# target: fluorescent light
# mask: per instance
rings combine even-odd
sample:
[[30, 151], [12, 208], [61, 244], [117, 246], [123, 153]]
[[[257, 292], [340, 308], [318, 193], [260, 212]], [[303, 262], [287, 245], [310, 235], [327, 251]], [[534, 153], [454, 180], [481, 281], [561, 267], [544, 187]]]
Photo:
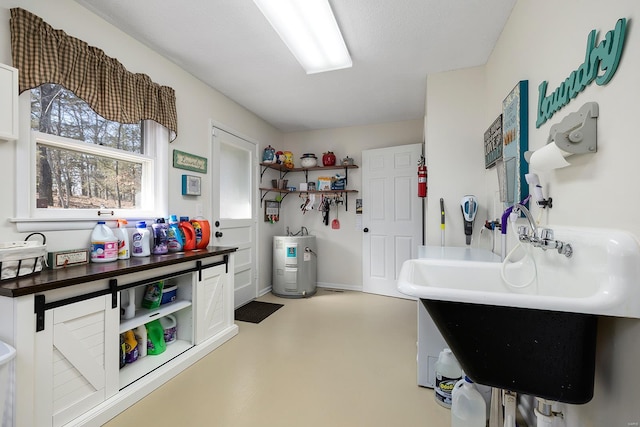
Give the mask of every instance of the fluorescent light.
[[258, 7], [308, 74], [329, 71], [351, 67], [352, 61], [330, 6], [327, 0], [253, 0]]

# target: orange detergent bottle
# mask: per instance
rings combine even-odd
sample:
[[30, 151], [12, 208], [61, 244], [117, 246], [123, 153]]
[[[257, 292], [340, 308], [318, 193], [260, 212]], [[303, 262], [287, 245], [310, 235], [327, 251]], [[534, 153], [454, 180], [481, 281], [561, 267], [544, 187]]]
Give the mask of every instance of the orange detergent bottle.
[[192, 219], [191, 223], [195, 231], [196, 239], [196, 249], [202, 249], [206, 248], [209, 242], [210, 236], [210, 230], [209, 221], [202, 219]]
[[183, 234], [184, 238], [183, 250], [192, 250], [196, 249], [196, 234], [194, 228], [190, 222], [188, 220], [179, 222], [179, 227]]

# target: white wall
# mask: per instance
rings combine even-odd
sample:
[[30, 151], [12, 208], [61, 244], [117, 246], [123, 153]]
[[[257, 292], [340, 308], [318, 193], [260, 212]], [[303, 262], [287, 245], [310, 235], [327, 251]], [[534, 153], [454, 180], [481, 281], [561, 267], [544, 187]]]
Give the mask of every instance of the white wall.
[[[311, 234], [316, 235], [318, 247], [318, 281], [321, 286], [357, 289], [362, 289], [362, 228], [356, 228], [355, 199], [362, 197], [361, 193], [348, 195], [348, 212], [341, 206], [338, 216], [341, 226], [339, 230], [323, 225], [320, 212], [316, 210], [303, 215], [299, 207], [304, 202], [294, 194], [287, 195], [282, 204], [281, 221], [277, 227], [289, 226], [291, 231], [296, 231], [305, 225]], [[333, 150], [339, 160], [347, 156], [354, 158], [355, 165], [362, 166], [362, 150], [418, 143], [423, 143], [423, 119], [414, 120], [373, 125], [292, 133], [285, 134], [283, 144], [274, 148], [283, 150], [288, 149], [294, 153], [295, 164], [299, 166], [300, 156], [304, 153], [315, 153], [321, 165], [322, 153]], [[348, 188], [361, 191], [361, 174], [359, 169], [350, 169], [348, 173]], [[303, 173], [288, 174], [289, 185], [298, 187], [300, 182], [304, 182]], [[315, 179], [319, 176], [330, 176], [345, 171], [334, 170], [326, 172], [309, 172], [309, 180]], [[266, 175], [263, 184], [268, 184], [271, 178]], [[330, 221], [335, 217], [335, 209], [332, 209]]]
[[[636, 137], [640, 108], [637, 103], [640, 93], [640, 36], [635, 28], [635, 21], [640, 15], [640, 3], [635, 0], [618, 0], [606, 3], [594, 0], [519, 0], [484, 70], [466, 70], [429, 76], [427, 91], [427, 150], [431, 163], [448, 159], [446, 167], [432, 166], [429, 171], [430, 190], [442, 188], [442, 193], [452, 192], [457, 182], [484, 182], [483, 197], [488, 198], [498, 189], [494, 169], [479, 174], [477, 170], [448, 164], [453, 153], [447, 158], [437, 138], [446, 136], [446, 127], [451, 127], [452, 144], [476, 157], [478, 163], [483, 163], [482, 154], [478, 149], [482, 144], [484, 131], [500, 113], [502, 100], [519, 80], [529, 80], [529, 146], [534, 149], [542, 147], [546, 142], [550, 126], [588, 102], [597, 101], [601, 110], [598, 125], [598, 151], [595, 155], [571, 156], [572, 167], [539, 174], [543, 185], [554, 200], [554, 207], [543, 215], [543, 222], [550, 224], [568, 224], [584, 226], [621, 228], [640, 236], [640, 224], [636, 213], [640, 207], [635, 187], [640, 180], [640, 170], [637, 166], [640, 150]], [[599, 324], [595, 394], [592, 401], [586, 405], [574, 406], [562, 405], [567, 427], [625, 426], [640, 422], [640, 408], [637, 403], [640, 380], [640, 369], [637, 364], [640, 351], [640, 320], [601, 318]], [[599, 41], [621, 16], [629, 19], [624, 51], [616, 74], [607, 86], [597, 86], [595, 82], [539, 129], [535, 128], [538, 84], [547, 79], [552, 91], [584, 61], [587, 35], [593, 29], [600, 30]], [[439, 233], [439, 222], [434, 220], [438, 194], [430, 193], [427, 232], [430, 239]], [[461, 123], [475, 125], [469, 135], [456, 128]], [[483, 89], [471, 90], [482, 77], [485, 81]], [[448, 233], [462, 234], [459, 225], [452, 224], [456, 229]], [[453, 122], [450, 116], [459, 116], [459, 123]], [[466, 87], [468, 91], [446, 90]], [[467, 103], [478, 108], [470, 111]], [[478, 118], [484, 123], [478, 128]], [[539, 214], [534, 206], [534, 218]]]
[[[209, 158], [211, 142], [210, 121], [214, 120], [260, 143], [258, 151], [268, 144], [277, 145], [282, 141], [282, 133], [233, 101], [203, 83], [179, 67], [133, 39], [71, 0], [58, 0], [54, 2], [33, 0], [0, 0], [0, 57], [0, 62], [12, 65], [10, 45], [9, 19], [11, 7], [21, 7], [39, 16], [55, 28], [62, 29], [68, 34], [104, 50], [107, 55], [117, 58], [129, 71], [148, 74], [154, 82], [173, 87], [176, 91], [178, 122], [178, 137], [170, 146], [170, 160], [173, 148]], [[0, 158], [4, 159], [0, 174], [0, 180], [3, 184], [2, 197], [4, 202], [0, 204], [0, 241], [17, 240], [24, 238], [7, 219], [15, 216], [15, 192], [14, 188], [15, 172], [15, 145], [27, 143], [28, 135], [21, 134], [19, 142], [0, 142]], [[170, 167], [169, 173], [169, 212], [181, 215], [196, 216], [197, 204], [202, 205], [205, 218], [211, 219], [210, 181], [205, 178], [202, 182], [202, 195], [196, 199], [182, 196], [180, 179], [184, 171]], [[49, 250], [71, 249], [88, 245], [90, 230], [69, 232], [47, 232]], [[261, 250], [259, 264], [270, 268], [272, 252]], [[271, 229], [260, 227], [260, 239], [266, 241], [271, 241]], [[258, 279], [260, 287], [270, 286], [270, 274], [261, 274]]]
[[496, 219], [493, 207], [493, 193], [488, 191], [484, 176], [484, 150], [482, 142], [482, 136], [487, 126], [484, 116], [485, 82], [484, 66], [447, 73], [443, 73], [427, 76], [426, 156], [428, 171], [428, 194], [426, 218], [427, 230], [427, 244], [439, 246], [441, 242], [440, 198], [443, 199], [445, 210], [445, 246], [465, 246], [465, 238], [460, 203], [463, 196], [471, 194], [478, 198], [479, 207], [475, 222], [471, 247], [479, 246], [491, 249], [492, 245], [490, 233], [481, 230], [485, 220]]

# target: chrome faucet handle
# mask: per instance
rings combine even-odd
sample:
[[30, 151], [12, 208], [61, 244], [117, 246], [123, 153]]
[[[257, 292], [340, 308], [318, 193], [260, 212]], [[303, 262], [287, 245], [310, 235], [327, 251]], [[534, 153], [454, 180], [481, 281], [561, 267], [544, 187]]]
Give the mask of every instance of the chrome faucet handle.
[[542, 229], [540, 229], [540, 239], [545, 240], [554, 240], [554, 233], [552, 229], [544, 228]]
[[523, 236], [524, 236], [528, 235], [529, 231], [528, 227], [526, 226], [520, 225], [522, 226], [518, 226], [518, 235]]

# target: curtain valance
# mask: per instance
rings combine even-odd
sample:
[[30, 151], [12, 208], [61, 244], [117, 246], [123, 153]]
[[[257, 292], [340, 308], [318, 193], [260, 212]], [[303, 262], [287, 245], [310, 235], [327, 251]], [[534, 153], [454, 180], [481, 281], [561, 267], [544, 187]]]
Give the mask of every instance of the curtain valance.
[[47, 83], [59, 83], [87, 102], [95, 111], [106, 119], [123, 123], [136, 123], [145, 119], [151, 119], [171, 130], [171, 141], [177, 136], [177, 116], [174, 90], [170, 87], [157, 85], [145, 74], [131, 73], [117, 60], [106, 55], [103, 51], [67, 34], [63, 31], [54, 29], [39, 17], [21, 8], [12, 8], [10, 24], [13, 64], [19, 71], [19, 87], [20, 93]]

